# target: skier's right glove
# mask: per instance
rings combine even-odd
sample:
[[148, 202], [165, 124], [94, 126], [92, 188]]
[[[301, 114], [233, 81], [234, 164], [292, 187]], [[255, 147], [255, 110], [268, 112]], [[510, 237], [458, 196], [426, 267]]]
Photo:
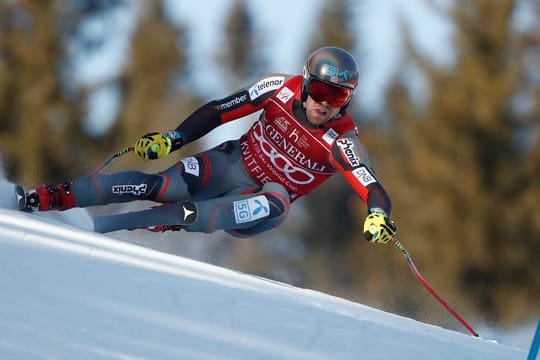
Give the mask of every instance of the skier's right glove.
[[173, 150], [180, 148], [181, 144], [181, 139], [180, 134], [176, 131], [170, 131], [163, 135], [157, 132], [148, 133], [141, 137], [135, 144], [135, 153], [145, 160], [154, 159], [160, 159], [168, 155]]
[[379, 209], [373, 209], [369, 214], [366, 219], [364, 223], [364, 233], [366, 240], [376, 243], [383, 243], [385, 244], [391, 241], [394, 237], [397, 231], [397, 228], [393, 221], [389, 219], [389, 218], [383, 210]]

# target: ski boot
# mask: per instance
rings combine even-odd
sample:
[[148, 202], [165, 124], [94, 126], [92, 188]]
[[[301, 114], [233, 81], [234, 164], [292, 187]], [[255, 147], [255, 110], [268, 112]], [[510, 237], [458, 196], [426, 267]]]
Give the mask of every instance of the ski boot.
[[15, 186], [15, 192], [18, 204], [18, 209], [27, 212], [57, 210], [61, 211], [76, 207], [73, 194], [71, 190], [71, 182], [66, 182], [63, 184], [48, 184], [40, 186], [27, 192], [20, 186]]

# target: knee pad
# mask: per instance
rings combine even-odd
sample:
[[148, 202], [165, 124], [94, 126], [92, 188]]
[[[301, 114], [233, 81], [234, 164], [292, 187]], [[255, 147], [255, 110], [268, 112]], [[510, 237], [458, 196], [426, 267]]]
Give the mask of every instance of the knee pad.
[[269, 192], [265, 192], [264, 195], [268, 201], [270, 209], [270, 217], [274, 218], [282, 216], [288, 213], [289, 209], [289, 202], [288, 198], [283, 197], [282, 194]]
[[275, 183], [267, 183], [263, 188], [263, 194], [269, 202], [271, 211], [270, 216], [273, 217], [277, 217], [288, 213], [290, 205], [290, 199], [288, 193], [283, 186]]

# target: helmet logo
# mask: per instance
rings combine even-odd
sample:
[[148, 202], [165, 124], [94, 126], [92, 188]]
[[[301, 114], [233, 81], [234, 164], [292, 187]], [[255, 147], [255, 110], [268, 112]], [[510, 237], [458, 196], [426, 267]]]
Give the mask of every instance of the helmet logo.
[[341, 72], [340, 71], [339, 76], [341, 76], [343, 79], [348, 80], [349, 78], [349, 71], [347, 70], [345, 70]]
[[338, 82], [338, 78], [339, 72], [337, 67], [328, 64], [324, 64], [322, 68], [322, 72], [328, 74], [326, 75], [330, 76], [330, 81], [336, 83]]
[[335, 83], [339, 83], [339, 78], [341, 78], [345, 80], [349, 80], [349, 70], [344, 70], [340, 72], [338, 68], [332, 65], [328, 64], [324, 64], [322, 70], [323, 73], [326, 73], [329, 77], [330, 75], [330, 81]]

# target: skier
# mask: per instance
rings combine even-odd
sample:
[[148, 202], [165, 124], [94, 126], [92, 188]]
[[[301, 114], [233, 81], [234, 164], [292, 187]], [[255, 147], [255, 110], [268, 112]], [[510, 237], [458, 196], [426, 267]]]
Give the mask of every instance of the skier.
[[285, 220], [291, 203], [312, 191], [336, 172], [340, 172], [348, 183], [367, 205], [368, 214], [364, 223], [364, 233], [367, 240], [380, 243], [389, 243], [396, 234], [396, 226], [390, 218], [391, 204], [389, 197], [371, 167], [367, 153], [357, 137], [357, 128], [346, 110], [358, 84], [359, 68], [353, 56], [345, 50], [337, 47], [324, 47], [316, 50], [307, 58], [302, 75], [271, 74], [260, 78], [249, 85], [222, 99], [209, 102], [196, 110], [174, 130], [163, 133], [153, 132], [142, 136], [135, 144], [135, 153], [145, 160], [160, 159], [203, 136], [220, 125], [242, 118], [249, 114], [262, 110], [258, 120], [239, 139], [225, 142], [215, 148], [182, 159], [172, 167], [155, 174], [132, 171], [84, 176], [63, 184], [43, 185], [26, 192], [18, 188], [19, 208], [26, 211], [66, 210], [75, 207], [86, 207], [139, 200], [150, 200], [162, 204], [150, 209], [130, 213], [97, 217], [94, 221], [95, 230], [101, 232], [138, 228], [146, 228], [152, 231], [180, 230], [210, 233], [220, 229], [238, 237], [249, 237], [276, 227]]

